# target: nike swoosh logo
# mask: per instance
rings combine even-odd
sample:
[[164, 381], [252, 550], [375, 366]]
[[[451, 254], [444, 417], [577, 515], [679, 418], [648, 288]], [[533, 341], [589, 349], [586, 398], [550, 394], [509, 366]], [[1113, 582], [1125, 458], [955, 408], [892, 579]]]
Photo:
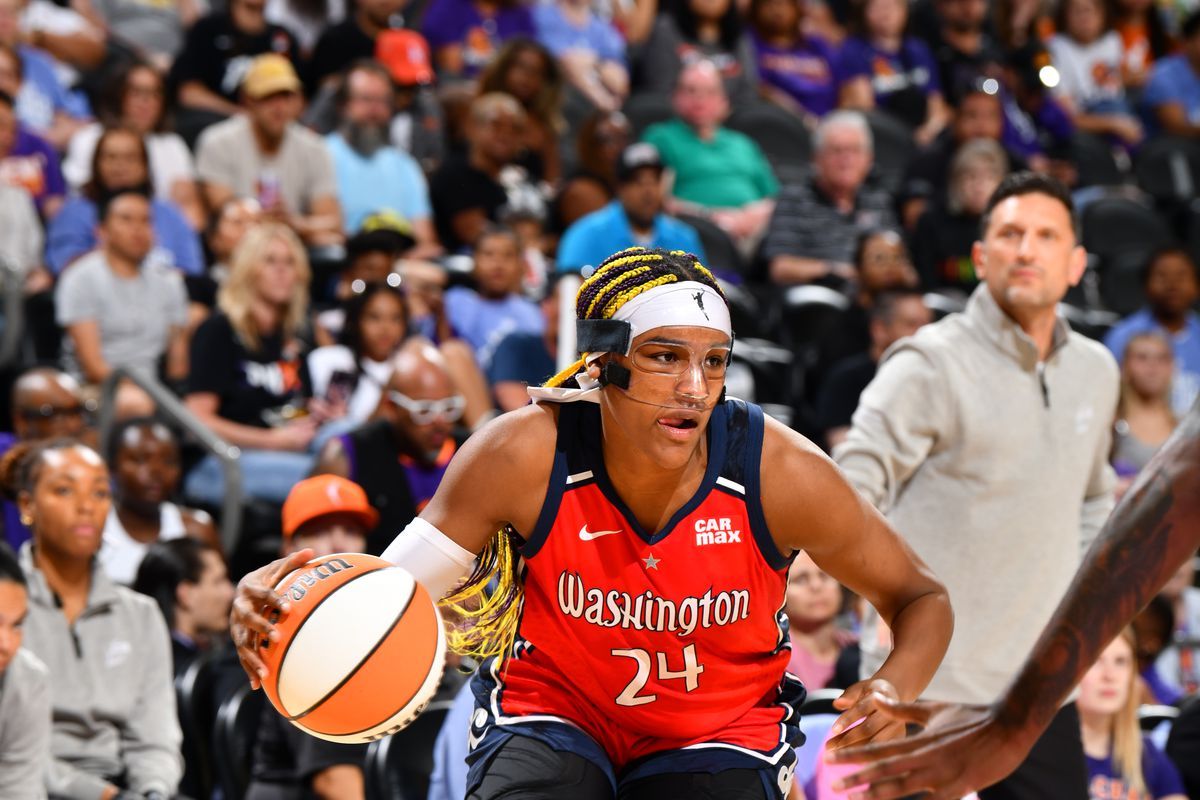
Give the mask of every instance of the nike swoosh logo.
[[469, 751], [473, 751], [483, 739], [489, 728], [485, 727], [479, 736], [475, 736], [473, 730], [468, 730], [468, 747]]
[[621, 533], [621, 530], [588, 531], [586, 524], [579, 530], [579, 538], [584, 541], [590, 541], [608, 535]]

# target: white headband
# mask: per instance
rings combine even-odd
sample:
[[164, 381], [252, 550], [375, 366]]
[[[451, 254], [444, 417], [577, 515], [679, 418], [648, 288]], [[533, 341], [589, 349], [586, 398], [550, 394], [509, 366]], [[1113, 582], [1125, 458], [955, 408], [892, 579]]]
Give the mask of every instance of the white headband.
[[[729, 309], [723, 297], [710, 286], [696, 281], [684, 281], [665, 284], [646, 291], [623, 304], [613, 315], [613, 319], [628, 322], [630, 326], [629, 347], [638, 336], [654, 328], [669, 326], [690, 326], [708, 328], [719, 331], [733, 338]], [[622, 355], [629, 355], [628, 349]]]
[[[607, 322], [612, 334], [611, 322], [625, 323], [629, 330], [620, 332], [616, 338], [603, 337], [615, 342], [619, 338], [623, 343], [622, 355], [629, 355], [634, 338], [652, 329], [669, 326], [685, 326], [709, 328], [723, 333], [732, 339], [732, 326], [728, 307], [723, 297], [712, 287], [696, 281], [685, 281], [661, 285], [640, 294], [622, 305]], [[583, 371], [575, 376], [580, 388], [575, 389], [556, 387], [528, 387], [528, 393], [535, 401], [570, 402], [581, 400], [599, 402], [600, 384]], [[595, 349], [588, 352], [587, 361], [591, 363], [605, 353], [616, 351]]]

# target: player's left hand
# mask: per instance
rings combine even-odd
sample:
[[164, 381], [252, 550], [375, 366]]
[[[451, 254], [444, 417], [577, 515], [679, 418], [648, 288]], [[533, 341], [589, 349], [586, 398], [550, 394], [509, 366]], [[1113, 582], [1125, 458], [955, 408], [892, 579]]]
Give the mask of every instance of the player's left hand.
[[833, 723], [826, 746], [830, 751], [872, 742], [886, 741], [903, 737], [905, 733], [904, 723], [879, 712], [876, 704], [872, 702], [872, 698], [878, 696], [894, 701], [899, 701], [898, 690], [888, 681], [881, 678], [873, 678], [850, 685], [840, 697], [834, 700], [834, 707], [844, 712]]

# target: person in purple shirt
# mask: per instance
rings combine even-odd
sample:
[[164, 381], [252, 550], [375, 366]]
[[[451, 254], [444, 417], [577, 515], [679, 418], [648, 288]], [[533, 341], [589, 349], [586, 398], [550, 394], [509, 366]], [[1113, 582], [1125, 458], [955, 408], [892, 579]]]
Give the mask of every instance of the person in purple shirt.
[[56, 215], [64, 203], [65, 183], [58, 156], [47, 142], [24, 128], [17, 120], [13, 97], [0, 91], [0, 183], [16, 186], [28, 191], [43, 218], [48, 219]]
[[1138, 693], [1134, 632], [1127, 627], [1102, 653], [1080, 682], [1076, 703], [1080, 717], [1083, 746], [1089, 777], [1089, 797], [1093, 800], [1143, 800], [1187, 800], [1179, 771], [1148, 738], [1143, 738], [1137, 719]]
[[455, 287], [446, 292], [445, 311], [454, 331], [472, 347], [479, 365], [486, 373], [496, 348], [507, 335], [514, 332], [543, 333], [545, 321], [537, 305], [520, 294], [524, 266], [518, 237], [511, 229], [500, 226], [491, 226], [477, 239], [474, 254], [475, 263], [473, 273], [475, 288]]
[[437, 70], [443, 77], [464, 78], [474, 77], [494, 56], [502, 43], [517, 35], [535, 37], [536, 31], [530, 10], [518, 0], [433, 0], [425, 13], [421, 31], [432, 49]]
[[812, 124], [831, 111], [840, 107], [871, 107], [870, 85], [864, 73], [853, 76], [845, 74], [836, 48], [824, 39], [801, 33], [804, 11], [802, 0], [751, 0], [748, 16], [751, 30], [750, 36], [754, 51], [762, 90], [768, 99], [805, 117]]
[[[46, 266], [57, 275], [77, 258], [96, 247], [97, 199], [105, 192], [142, 187], [150, 196], [149, 163], [144, 141], [141, 135], [127, 129], [112, 128], [104, 131], [97, 143], [93, 157], [92, 180], [84, 187], [82, 196], [70, 198], [49, 225], [47, 231]], [[165, 258], [182, 271], [194, 275], [203, 273], [205, 264], [198, 236], [177, 206], [168, 201], [154, 197], [151, 206], [157, 256]]]
[[914, 137], [919, 144], [928, 144], [950, 121], [952, 113], [942, 94], [936, 61], [927, 45], [917, 37], [906, 34], [909, 12], [907, 0], [865, 0], [860, 7], [856, 33], [845, 40], [842, 47], [842, 73], [848, 78], [864, 75], [870, 82], [874, 105], [905, 122], [915, 129]]

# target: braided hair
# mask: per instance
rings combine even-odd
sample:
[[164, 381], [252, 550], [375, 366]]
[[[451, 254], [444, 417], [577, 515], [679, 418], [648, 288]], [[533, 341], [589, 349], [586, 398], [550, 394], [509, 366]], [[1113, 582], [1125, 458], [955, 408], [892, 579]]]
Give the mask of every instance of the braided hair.
[[[447, 638], [451, 651], [481, 659], [494, 656], [503, 659], [512, 649], [523, 602], [518, 533], [509, 526], [494, 535], [480, 554], [474, 571], [460, 587], [440, 602], [448, 618]], [[615, 253], [600, 264], [579, 288], [576, 299], [576, 319], [609, 319], [628, 301], [649, 290], [669, 283], [695, 281], [711, 287], [725, 298], [717, 280], [695, 255], [681, 251], [633, 247]], [[587, 353], [582, 358], [545, 382], [548, 387], [577, 386], [576, 375], [586, 368]]]
[[[651, 289], [674, 282], [695, 281], [711, 287], [724, 299], [724, 293], [715, 277], [693, 254], [656, 248], [633, 247], [618, 252], [606, 259], [580, 286], [576, 300], [576, 319], [610, 319], [626, 302]], [[573, 384], [575, 375], [586, 367], [586, 352], [581, 359], [547, 381], [546, 387], [559, 387]]]

